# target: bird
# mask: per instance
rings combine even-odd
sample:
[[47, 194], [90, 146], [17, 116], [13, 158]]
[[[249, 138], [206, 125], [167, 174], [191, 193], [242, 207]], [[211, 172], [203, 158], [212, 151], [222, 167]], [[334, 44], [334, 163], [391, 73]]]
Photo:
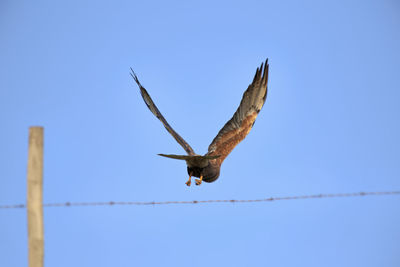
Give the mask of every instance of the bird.
[[142, 85], [132, 67], [130, 74], [138, 86], [142, 97], [149, 110], [159, 119], [166, 129], [183, 148], [188, 155], [162, 154], [158, 154], [159, 156], [186, 161], [189, 178], [186, 183], [187, 187], [191, 185], [192, 176], [200, 178], [195, 180], [195, 184], [199, 186], [203, 182], [211, 183], [217, 180], [220, 175], [220, 171], [222, 163], [231, 152], [248, 134], [254, 125], [256, 119], [266, 100], [268, 89], [268, 78], [269, 66], [267, 58], [256, 71], [255, 75], [252, 82], [243, 94], [240, 104], [233, 116], [221, 129], [208, 147], [208, 151], [204, 156], [196, 154], [192, 148], [168, 123], [155, 104], [147, 91]]

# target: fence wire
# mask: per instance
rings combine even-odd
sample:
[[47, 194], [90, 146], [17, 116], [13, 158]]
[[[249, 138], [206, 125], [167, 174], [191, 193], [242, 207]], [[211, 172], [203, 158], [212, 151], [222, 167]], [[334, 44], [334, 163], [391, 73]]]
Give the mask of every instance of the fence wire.
[[[284, 200], [316, 199], [327, 198], [359, 197], [366, 196], [400, 195], [400, 191], [383, 191], [379, 192], [366, 192], [344, 193], [327, 194], [305, 195], [295, 196], [277, 197], [273, 197], [258, 199], [245, 199], [203, 200], [179, 201], [120, 201], [98, 202], [76, 202], [44, 203], [42, 207], [56, 207], [99, 206], [112, 206], [145, 205], [159, 205], [182, 204], [197, 204], [220, 203], [247, 203], [268, 202]], [[26, 204], [16, 204], [12, 205], [0, 205], [0, 209], [21, 209], [26, 208]]]

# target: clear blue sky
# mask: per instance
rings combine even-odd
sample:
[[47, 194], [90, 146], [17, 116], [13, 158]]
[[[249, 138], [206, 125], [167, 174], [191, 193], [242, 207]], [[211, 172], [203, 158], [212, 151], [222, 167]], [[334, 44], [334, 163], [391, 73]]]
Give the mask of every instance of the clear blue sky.
[[[397, 1], [52, 1], [4, 1], [0, 2], [0, 204], [25, 203], [28, 126], [41, 125], [45, 127], [44, 202], [87, 201], [149, 201], [221, 199], [250, 199], [274, 196], [389, 190], [400, 190], [400, 118], [400, 5]], [[400, 198], [396, 196], [288, 201], [252, 204], [45, 208], [45, 266], [393, 266], [400, 266]], [[256, 69], [268, 56], [270, 64], [270, 78], [268, 99], [248, 137], [236, 148], [223, 164], [220, 178], [214, 183], [186, 188], [187, 173], [184, 162], [158, 157], [157, 153], [185, 153], [148, 110], [129, 74], [129, 66], [133, 68], [171, 125], [190, 143], [197, 153], [205, 153], [209, 143], [235, 110]], [[0, 210], [0, 266], [27, 266], [27, 231], [25, 209]]]

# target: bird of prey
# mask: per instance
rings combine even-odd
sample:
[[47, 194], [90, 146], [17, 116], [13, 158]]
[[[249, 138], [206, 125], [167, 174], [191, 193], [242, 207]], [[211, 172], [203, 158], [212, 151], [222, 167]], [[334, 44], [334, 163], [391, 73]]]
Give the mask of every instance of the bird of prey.
[[260, 68], [257, 68], [254, 78], [252, 82], [244, 93], [242, 99], [238, 108], [231, 119], [225, 124], [211, 143], [208, 148], [208, 152], [203, 156], [196, 154], [192, 148], [169, 124], [163, 116], [152, 100], [146, 89], [142, 86], [132, 68], [130, 74], [137, 84], [140, 90], [143, 100], [152, 113], [160, 120], [166, 129], [185, 150], [188, 155], [175, 155], [157, 154], [161, 156], [186, 161], [189, 178], [185, 185], [190, 186], [192, 176], [200, 178], [195, 180], [196, 185], [200, 185], [203, 181], [210, 183], [215, 181], [219, 177], [221, 165], [225, 159], [234, 148], [237, 145], [247, 136], [254, 124], [257, 116], [265, 102], [267, 94], [268, 72], [269, 67], [268, 58], [265, 63], [262, 63]]

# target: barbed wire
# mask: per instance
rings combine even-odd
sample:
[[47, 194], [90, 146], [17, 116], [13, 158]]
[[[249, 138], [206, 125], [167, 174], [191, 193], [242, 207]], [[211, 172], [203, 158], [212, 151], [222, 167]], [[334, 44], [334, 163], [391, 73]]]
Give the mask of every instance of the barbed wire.
[[[195, 204], [218, 203], [243, 203], [266, 202], [285, 200], [315, 199], [328, 198], [354, 197], [371, 196], [396, 195], [400, 195], [400, 191], [382, 191], [380, 192], [366, 192], [344, 193], [327, 194], [305, 195], [294, 196], [278, 197], [274, 197], [258, 199], [252, 199], [210, 200], [203, 200], [181, 201], [120, 201], [98, 202], [74, 202], [52, 203], [44, 203], [42, 207], [60, 207], [83, 206], [108, 206], [141, 205], [159, 205], [182, 204]], [[12, 205], [0, 205], [0, 209], [21, 209], [26, 208], [26, 204], [16, 204]]]

